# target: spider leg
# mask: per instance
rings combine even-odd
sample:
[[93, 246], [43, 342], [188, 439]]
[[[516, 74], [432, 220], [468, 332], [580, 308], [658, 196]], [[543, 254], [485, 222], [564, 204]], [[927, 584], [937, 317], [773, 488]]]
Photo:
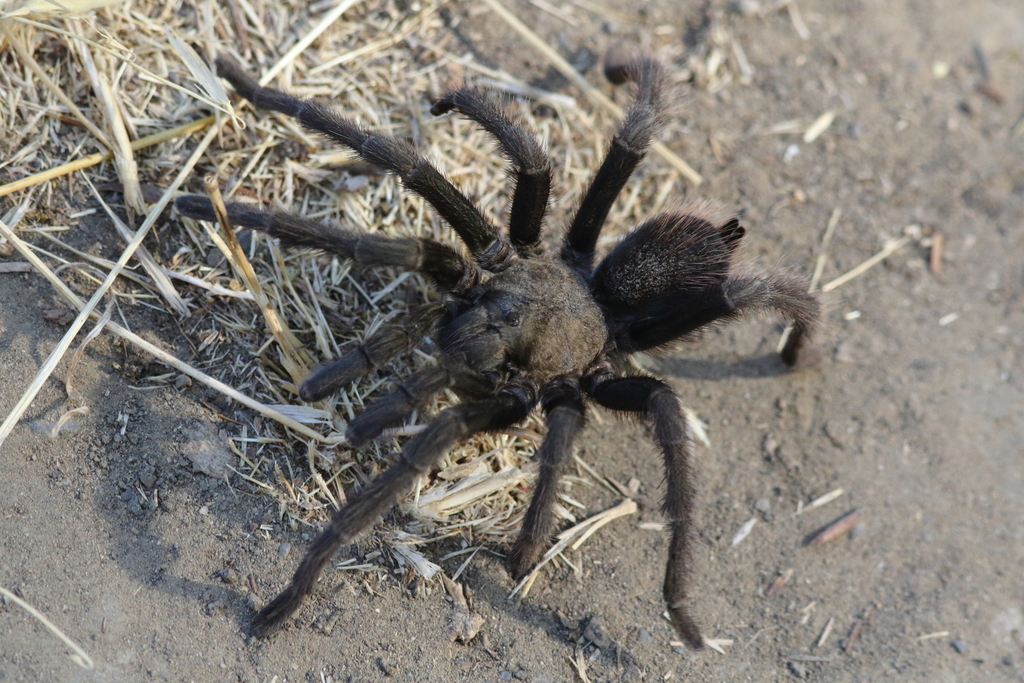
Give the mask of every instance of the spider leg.
[[488, 222], [472, 203], [461, 193], [430, 163], [418, 155], [410, 144], [392, 137], [376, 134], [361, 128], [323, 103], [312, 100], [302, 100], [278, 90], [262, 87], [233, 57], [222, 55], [216, 61], [218, 74], [230, 82], [238, 94], [260, 108], [281, 112], [294, 118], [310, 130], [324, 135], [354, 150], [361, 158], [398, 176], [405, 187], [428, 201], [464, 241], [472, 254], [483, 264], [507, 261], [509, 246], [500, 232]]
[[724, 293], [721, 284], [716, 284], [700, 294], [689, 292], [677, 297], [666, 297], [664, 304], [667, 311], [661, 315], [630, 322], [616, 335], [616, 342], [619, 348], [630, 353], [648, 350], [670, 343], [716, 320], [736, 316], [736, 305]]
[[446, 311], [445, 307], [434, 304], [427, 304], [412, 311], [398, 323], [386, 325], [370, 336], [361, 344], [341, 356], [321, 363], [313, 368], [300, 387], [299, 394], [303, 401], [312, 402], [325, 398], [342, 387], [365, 375], [397, 355], [413, 348], [434, 326]]
[[[260, 230], [290, 246], [320, 249], [351, 259], [363, 266], [395, 266], [427, 275], [442, 289], [456, 293], [467, 292], [479, 282], [482, 274], [479, 268], [450, 247], [434, 240], [423, 238], [395, 237], [345, 229], [335, 223], [316, 221], [286, 212], [261, 210], [249, 204], [230, 202], [226, 204], [229, 219], [234, 225]], [[182, 214], [193, 219], [211, 221], [217, 220], [210, 200], [206, 196], [186, 195], [175, 199], [175, 208]]]
[[386, 429], [401, 425], [413, 411], [421, 407], [432, 397], [452, 385], [454, 379], [442, 366], [434, 365], [423, 369], [403, 381], [396, 383], [396, 388], [383, 397], [372, 403], [349, 424], [346, 430], [346, 438], [354, 447], [359, 448], [378, 436]]
[[806, 283], [802, 280], [782, 273], [775, 272], [746, 276], [730, 276], [723, 284], [723, 290], [735, 308], [734, 316], [746, 310], [771, 309], [781, 313], [792, 321], [792, 329], [781, 353], [782, 360], [789, 366], [794, 366], [805, 341], [813, 334], [820, 317], [820, 305], [818, 299], [807, 291]]
[[659, 64], [651, 60], [643, 59], [632, 63], [626, 73], [637, 83], [638, 91], [635, 100], [620, 124], [604, 160], [593, 178], [570, 226], [561, 251], [562, 260], [588, 273], [591, 269], [595, 248], [601, 229], [616, 198], [640, 161], [644, 157], [653, 137], [662, 124], [661, 103], [661, 76]]
[[689, 542], [694, 496], [690, 467], [690, 442], [686, 419], [674, 393], [663, 381], [643, 376], [610, 379], [590, 378], [586, 390], [599, 404], [613, 410], [640, 413], [648, 419], [653, 427], [654, 439], [663, 452], [667, 488], [662, 510], [670, 521], [671, 537], [663, 593], [673, 626], [692, 649], [702, 649], [703, 642], [699, 629], [688, 613], [686, 603], [690, 557]]
[[517, 248], [534, 246], [539, 240], [543, 218], [547, 208], [551, 183], [551, 169], [550, 160], [537, 140], [520, 124], [510, 119], [505, 113], [494, 107], [488, 102], [484, 93], [473, 88], [465, 87], [447, 92], [431, 109], [432, 115], [441, 115], [454, 109], [464, 116], [476, 122], [497, 140], [504, 154], [511, 162], [514, 170], [515, 184], [509, 222], [510, 242]]
[[543, 403], [548, 429], [543, 441], [535, 456], [541, 463], [530, 505], [524, 519], [519, 535], [510, 552], [508, 561], [510, 573], [515, 580], [520, 580], [534, 567], [549, 544], [555, 521], [553, 513], [559, 482], [564, 470], [564, 466], [572, 451], [573, 442], [584, 425], [585, 419], [585, 409], [579, 389], [575, 384], [561, 383], [553, 389], [545, 389]]
[[793, 327], [781, 353], [781, 358], [790, 368], [796, 364], [803, 345], [813, 334], [820, 316], [820, 306], [818, 300], [806, 291], [806, 284], [803, 280], [780, 273], [767, 273], [750, 276], [730, 276], [723, 282], [710, 287], [700, 295], [690, 292], [681, 293], [674, 305], [670, 299], [665, 302], [666, 308], [672, 309], [663, 314], [629, 323], [615, 336], [620, 349], [631, 352], [643, 351], [667, 344], [714, 321], [734, 319], [749, 310], [777, 310], [792, 322]]
[[411, 487], [419, 476], [428, 472], [450, 447], [458, 441], [478, 432], [504, 428], [525, 418], [531, 407], [521, 396], [503, 393], [491, 399], [456, 406], [445, 410], [423, 431], [409, 440], [396, 463], [364, 489], [350, 497], [347, 505], [334, 514], [329, 524], [312, 543], [287, 588], [262, 609], [253, 620], [252, 631], [256, 637], [262, 638], [277, 630], [299, 607], [304, 597], [310, 593], [324, 566], [342, 545], [349, 543], [389, 509], [400, 495]]

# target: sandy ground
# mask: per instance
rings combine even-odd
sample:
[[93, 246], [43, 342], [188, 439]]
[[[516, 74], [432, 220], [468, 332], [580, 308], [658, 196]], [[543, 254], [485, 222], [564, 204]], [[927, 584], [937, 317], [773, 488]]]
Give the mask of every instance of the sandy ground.
[[[932, 272], [928, 244], [917, 238], [879, 265], [827, 295], [829, 329], [816, 346], [821, 361], [811, 369], [787, 374], [773, 354], [781, 327], [765, 319], [742, 321], [656, 362], [656, 369], [709, 425], [710, 447], [696, 447], [699, 494], [693, 611], [708, 638], [729, 640], [722, 653], [675, 650], [659, 593], [666, 538], [639, 525], [659, 521], [660, 461], [638, 427], [610, 420], [591, 424], [579, 452], [619, 481], [639, 480], [641, 513], [603, 528], [575, 557], [583, 573], [546, 572], [522, 605], [505, 600], [512, 585], [497, 555], [479, 553], [464, 574], [486, 627], [471, 645], [449, 644], [443, 627], [450, 607], [439, 584], [413, 594], [385, 571], [360, 578], [332, 570], [293, 626], [265, 644], [247, 642], [249, 576], [265, 598], [289, 575], [307, 539], [284, 530], [262, 539], [248, 530], [273, 515], [272, 505], [191, 469], [182, 449], [195, 430], [231, 429], [202, 404], [212, 399], [201, 388], [141, 390], [131, 382], [136, 356], [105, 336], [91, 346], [75, 376], [93, 409], [77, 432], [53, 442], [32, 430], [31, 423], [55, 419], [67, 404], [61, 381], [49, 380], [0, 454], [0, 583], [35, 605], [87, 651], [97, 668], [87, 672], [70, 661], [63, 645], [12, 603], [0, 603], [0, 681], [577, 681], [775, 681], [803, 677], [825, 681], [1024, 681], [1024, 123], [1024, 8], [1018, 0], [906, 2], [800, 0], [810, 39], [801, 40], [787, 11], [745, 15], [719, 2], [608, 6], [638, 21], [623, 21], [570, 5], [574, 27], [525, 1], [508, 5], [568, 57], [585, 46], [598, 53], [613, 40], [708, 40], [706, 14], [737, 37], [753, 70], [751, 85], [695, 92], [685, 101], [684, 128], [668, 132], [667, 141], [708, 179], [699, 192], [745, 212], [749, 257], [809, 271], [830, 215], [842, 209], [821, 280], [826, 283], [868, 258], [911, 225], [944, 237], [941, 270]], [[57, 300], [41, 277], [25, 273], [0, 275], [0, 415], [6, 415], [64, 331], [41, 316]], [[489, 61], [525, 79], [545, 78], [545, 69], [493, 14], [466, 4], [449, 8], [460, 17], [458, 36]], [[793, 118], [808, 123], [830, 109], [836, 120], [817, 141], [763, 132]], [[135, 328], [185, 355], [190, 351], [173, 321], [139, 314]], [[862, 516], [853, 533], [819, 546], [805, 547], [805, 536], [856, 507]], [[573, 491], [593, 513], [619, 500], [597, 487]], [[977, 44], [1003, 101], [981, 94]], [[840, 487], [842, 497], [796, 517], [797, 506]], [[141, 484], [164, 501], [155, 512], [127, 493]], [[731, 540], [744, 522], [758, 519], [749, 536], [734, 548]], [[768, 596], [768, 586], [789, 569], [792, 578]], [[99, 224], [93, 239], [109, 239], [113, 229]]]

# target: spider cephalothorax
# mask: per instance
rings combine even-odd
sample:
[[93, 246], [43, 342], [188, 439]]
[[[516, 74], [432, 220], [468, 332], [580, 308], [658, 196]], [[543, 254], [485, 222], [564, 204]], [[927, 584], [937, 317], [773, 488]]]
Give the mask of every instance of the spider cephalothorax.
[[[703, 647], [699, 630], [685, 609], [690, 523], [693, 501], [686, 420], [675, 394], [664, 381], [626, 371], [628, 355], [669, 345], [706, 325], [754, 309], [776, 309], [794, 324], [781, 357], [791, 366], [818, 319], [818, 305], [802, 282], [780, 273], [733, 274], [732, 258], [744, 231], [735, 218], [721, 217], [703, 205], [653, 217], [634, 230], [594, 268], [595, 245], [608, 212], [661, 124], [661, 82], [659, 64], [647, 58], [605, 69], [611, 79], [635, 81], [638, 92], [576, 212], [557, 254], [545, 254], [538, 244], [551, 182], [550, 163], [536, 139], [471, 87], [447, 92], [432, 109], [436, 115], [455, 110], [492, 133], [512, 166], [515, 185], [507, 234], [491, 224], [469, 201], [407, 143], [364, 130], [326, 105], [259, 86], [232, 58], [218, 59], [218, 72], [255, 106], [290, 114], [306, 127], [353, 149], [360, 157], [397, 175], [407, 189], [425, 198], [462, 238], [469, 255], [434, 240], [383, 236], [236, 203], [227, 206], [232, 223], [261, 230], [289, 245], [319, 248], [370, 266], [398, 266], [425, 274], [444, 292], [442, 301], [418, 306], [402, 321], [382, 328], [345, 355], [317, 366], [299, 390], [304, 401], [318, 400], [414, 346], [427, 334], [439, 341], [438, 361], [403, 381], [349, 423], [346, 436], [357, 448], [402, 422], [437, 393], [451, 388], [461, 399], [408, 441], [394, 466], [353, 496], [312, 544], [287, 588], [254, 617], [253, 631], [259, 637], [273, 632], [296, 610], [335, 551], [370, 526], [458, 441], [475, 433], [506, 428], [524, 419], [539, 402], [549, 429], [535, 456], [541, 464], [536, 489], [508, 563], [516, 579], [528, 573], [550, 541], [558, 480], [584, 422], [586, 401], [646, 419], [665, 462], [667, 489], [663, 510], [670, 522], [671, 537], [664, 592], [673, 625], [691, 647]], [[175, 202], [179, 213], [211, 221], [215, 214], [208, 198], [184, 195]]]

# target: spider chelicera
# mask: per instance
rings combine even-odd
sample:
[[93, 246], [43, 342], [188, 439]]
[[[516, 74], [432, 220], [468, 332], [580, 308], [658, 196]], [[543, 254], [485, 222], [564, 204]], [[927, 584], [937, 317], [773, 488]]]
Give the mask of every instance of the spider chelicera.
[[[233, 58], [220, 57], [217, 72], [254, 106], [291, 115], [307, 128], [351, 148], [366, 161], [397, 175], [405, 187], [427, 200], [463, 241], [466, 252], [431, 239], [385, 236], [234, 202], [226, 206], [232, 224], [260, 230], [290, 246], [319, 248], [367, 266], [395, 266], [427, 275], [443, 294], [440, 301], [414, 307], [404, 319], [381, 328], [348, 353], [317, 366], [299, 388], [302, 400], [318, 401], [431, 336], [438, 343], [437, 363], [418, 371], [368, 407], [347, 426], [346, 437], [359, 448], [405, 420], [437, 393], [450, 388], [462, 401], [446, 409], [406, 443], [395, 464], [347, 501], [313, 542], [287, 588], [255, 615], [252, 632], [260, 638], [274, 632], [296, 611], [335, 552], [373, 524], [457, 442], [475, 433], [505, 429], [523, 420], [538, 403], [546, 416], [547, 432], [535, 456], [540, 464], [535, 491], [509, 558], [509, 570], [516, 580], [527, 574], [550, 543], [558, 483], [584, 423], [587, 402], [645, 419], [663, 456], [667, 489], [663, 506], [671, 534], [663, 593], [674, 628], [691, 647], [700, 649], [704, 642], [686, 607], [693, 500], [687, 423], [676, 395], [665, 382], [629, 369], [628, 356], [670, 345], [709, 324], [760, 309], [776, 309], [793, 323], [781, 360], [792, 367], [819, 319], [819, 305], [802, 280], [780, 272], [732, 273], [733, 256], [745, 231], [736, 220], [703, 205], [692, 205], [645, 220], [594, 267], [596, 242], [609, 211], [663, 122], [661, 66], [643, 57], [604, 66], [613, 82], [634, 81], [637, 92], [556, 253], [545, 253], [539, 242], [551, 184], [551, 164], [535, 137], [476, 90], [467, 86], [447, 92], [431, 109], [434, 115], [455, 111], [477, 123], [493, 136], [511, 164], [515, 184], [507, 232], [498, 229], [428, 161], [406, 142], [365, 130], [328, 105], [260, 86]], [[183, 195], [174, 204], [181, 214], [195, 219], [215, 220], [209, 198]]]

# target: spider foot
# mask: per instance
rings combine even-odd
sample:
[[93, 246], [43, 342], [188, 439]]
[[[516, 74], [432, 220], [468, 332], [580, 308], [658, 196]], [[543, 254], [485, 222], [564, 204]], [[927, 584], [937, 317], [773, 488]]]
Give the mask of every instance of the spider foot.
[[689, 615], [684, 605], [678, 603], [673, 605], [668, 606], [669, 617], [674, 627], [678, 634], [689, 647], [694, 650], [701, 650], [704, 646], [703, 638], [697, 625]]
[[535, 539], [525, 539], [521, 537], [513, 544], [508, 556], [507, 565], [510, 575], [514, 581], [519, 582], [532, 571], [540, 560], [544, 550], [544, 545]]
[[294, 585], [289, 585], [289, 587], [277, 596], [257, 613], [252, 622], [250, 632], [256, 638], [263, 639], [273, 634], [283, 626], [285, 621], [295, 613], [302, 602], [303, 594], [298, 591]]

